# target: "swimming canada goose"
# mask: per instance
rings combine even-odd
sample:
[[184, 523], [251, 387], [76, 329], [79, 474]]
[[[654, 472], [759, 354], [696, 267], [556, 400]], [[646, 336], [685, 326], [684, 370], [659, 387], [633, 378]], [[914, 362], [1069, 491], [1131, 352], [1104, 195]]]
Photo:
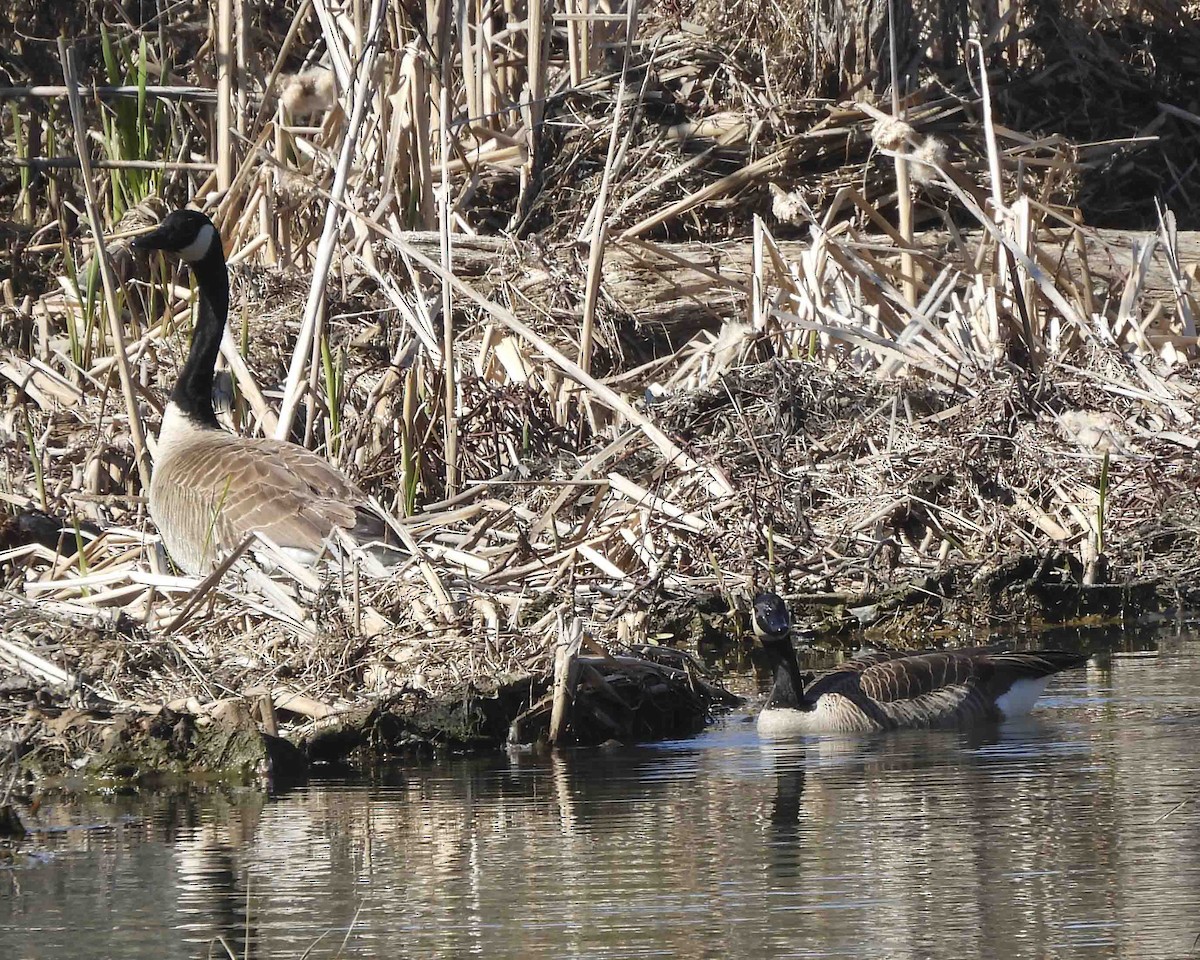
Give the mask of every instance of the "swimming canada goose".
[[790, 635], [790, 620], [781, 598], [765, 591], [754, 598], [751, 624], [775, 670], [774, 686], [758, 718], [758, 730], [764, 736], [783, 736], [806, 733], [861, 732], [995, 722], [1027, 713], [1055, 673], [1086, 663], [1088, 655], [1058, 651], [1011, 652], [986, 647], [916, 653], [885, 651], [856, 656], [813, 680], [801, 675]]
[[220, 236], [209, 218], [200, 212], [182, 209], [169, 213], [155, 230], [132, 241], [135, 249], [173, 252], [190, 266], [198, 288], [199, 308], [190, 349], [164, 412], [149, 493], [149, 509], [172, 560], [190, 575], [204, 575], [250, 532], [259, 531], [299, 562], [314, 563], [337, 528], [359, 545], [381, 544], [388, 528], [365, 494], [329, 462], [299, 445], [273, 439], [240, 437], [222, 430], [217, 421], [212, 402], [214, 369], [228, 313], [229, 278]]

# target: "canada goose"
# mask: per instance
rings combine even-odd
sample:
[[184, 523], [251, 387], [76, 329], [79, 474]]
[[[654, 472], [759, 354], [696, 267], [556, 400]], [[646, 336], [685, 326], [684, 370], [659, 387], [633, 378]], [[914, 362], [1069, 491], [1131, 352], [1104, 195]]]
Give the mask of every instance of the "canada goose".
[[753, 600], [752, 625], [775, 670], [775, 679], [770, 695], [757, 720], [761, 735], [780, 736], [808, 733], [879, 731], [900, 728], [966, 725], [1016, 717], [1029, 711], [1053, 674], [1085, 663], [1088, 655], [1059, 651], [1005, 652], [989, 647], [915, 653], [881, 651], [856, 657], [812, 680], [801, 675], [790, 635], [790, 620], [782, 600], [772, 592], [758, 593]]
[[214, 369], [228, 313], [229, 278], [220, 236], [209, 218], [200, 212], [182, 209], [169, 213], [155, 230], [132, 241], [135, 249], [173, 252], [190, 266], [198, 286], [199, 308], [190, 349], [164, 412], [149, 493], [149, 511], [174, 562], [191, 575], [204, 575], [250, 532], [259, 531], [299, 562], [314, 563], [336, 528], [360, 545], [382, 544], [387, 527], [364, 493], [326, 460], [296, 444], [272, 439], [239, 437], [220, 429], [212, 403]]

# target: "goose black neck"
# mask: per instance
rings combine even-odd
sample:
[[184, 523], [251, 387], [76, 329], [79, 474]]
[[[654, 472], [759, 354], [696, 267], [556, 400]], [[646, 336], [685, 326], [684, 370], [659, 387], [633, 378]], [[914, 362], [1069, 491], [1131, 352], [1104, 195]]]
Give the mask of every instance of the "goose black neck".
[[775, 672], [775, 679], [765, 708], [800, 708], [804, 685], [794, 648], [788, 640], [763, 645]]
[[215, 365], [227, 317], [229, 304], [229, 286], [228, 271], [220, 244], [214, 243], [204, 258], [190, 265], [197, 284], [199, 303], [198, 315], [188, 355], [171, 395], [171, 400], [181, 412], [191, 419], [208, 426], [218, 426], [212, 401], [212, 393]]

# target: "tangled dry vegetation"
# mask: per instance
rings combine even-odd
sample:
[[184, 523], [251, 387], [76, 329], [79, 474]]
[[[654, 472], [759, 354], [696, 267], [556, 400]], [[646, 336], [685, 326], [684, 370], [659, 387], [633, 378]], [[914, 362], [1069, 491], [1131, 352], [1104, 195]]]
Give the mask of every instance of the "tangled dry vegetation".
[[[1151, 94], [1110, 98], [1116, 135], [1050, 134], [1023, 94], [1060, 72], [1133, 90], [1138, 65], [1119, 57], [1133, 36], [1198, 37], [1187, 10], [1076, 11], [1047, 22], [1045, 4], [1018, 4], [1001, 24], [930, 18], [918, 4], [898, 45], [904, 98], [875, 98], [880, 72], [848, 66], [848, 47], [887, 61], [874, 30], [824, 54], [836, 70], [787, 72], [819, 54], [764, 23], [734, 40], [719, 30], [743, 5], [658, 6], [643, 14], [570, 3], [529, 19], [522, 4], [467, 5], [465, 35], [443, 5], [305, 3], [265, 4], [180, 5], [141, 26], [91, 8], [74, 47], [24, 37], [6, 61], [3, 159], [10, 258], [2, 282], [4, 498], [13, 514], [3, 530], [5, 723], [26, 719], [31, 697], [116, 709], [202, 714], [228, 698], [264, 699], [285, 724], [322, 723], [340, 710], [415, 690], [436, 698], [474, 684], [550, 676], [556, 643], [580, 616], [611, 650], [684, 632], [661, 602], [716, 593], [732, 600], [765, 583], [799, 596], [813, 624], [889, 626], [899, 642], [927, 643], [929, 630], [1033, 614], [1051, 618], [1144, 609], [1189, 580], [1200, 529], [1197, 500], [1195, 241], [1164, 208], [1140, 235], [1100, 231], [1085, 221], [1128, 164], [1186, 217], [1196, 171], [1170, 162], [1193, 139], [1200, 117], [1167, 94], [1190, 60], [1155, 61], [1156, 119], [1125, 124]], [[350, 566], [267, 575], [238, 556], [203, 581], [176, 575], [146, 517], [144, 494], [163, 397], [188, 346], [192, 295], [184, 279], [129, 255], [128, 235], [188, 199], [209, 210], [223, 231], [234, 279], [221, 389], [226, 426], [247, 435], [291, 436], [335, 460], [398, 518], [412, 558], [383, 580]], [[1088, 37], [1085, 54], [1117, 56], [1121, 71], [1050, 58], [1065, 35]], [[594, 649], [597, 690], [622, 673]], [[983, 46], [930, 33], [961, 21]], [[678, 661], [647, 683], [693, 676]]]

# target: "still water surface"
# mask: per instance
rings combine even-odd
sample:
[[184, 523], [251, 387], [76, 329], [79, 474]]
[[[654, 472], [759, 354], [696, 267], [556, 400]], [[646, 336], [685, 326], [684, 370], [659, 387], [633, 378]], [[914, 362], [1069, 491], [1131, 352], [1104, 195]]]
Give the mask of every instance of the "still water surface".
[[738, 715], [694, 740], [557, 757], [523, 756], [452, 760], [402, 769], [370, 783], [320, 782], [268, 799], [252, 793], [96, 801], [42, 807], [40, 832], [21, 849], [35, 854], [0, 872], [0, 959], [226, 957], [221, 937], [235, 955], [265, 958], [310, 957], [533, 957], [1173, 958], [1200, 956], [1200, 711], [1200, 640], [1163, 639], [1156, 655], [1118, 658], [1059, 676], [1027, 720], [975, 733], [919, 732], [768, 744]]

